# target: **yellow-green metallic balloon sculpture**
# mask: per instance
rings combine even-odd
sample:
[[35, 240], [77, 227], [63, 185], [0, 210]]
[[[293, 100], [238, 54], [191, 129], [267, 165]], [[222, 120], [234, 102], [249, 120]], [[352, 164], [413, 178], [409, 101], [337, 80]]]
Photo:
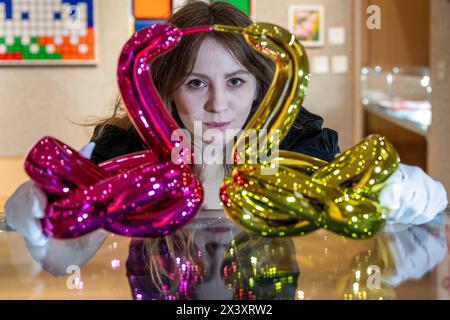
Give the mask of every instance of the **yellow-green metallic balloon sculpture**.
[[[392, 144], [380, 135], [371, 135], [330, 162], [325, 161], [306, 155], [282, 150], [268, 161], [253, 161], [261, 158], [266, 151], [271, 155], [288, 132], [297, 116], [307, 91], [310, 78], [307, 55], [301, 43], [288, 31], [276, 25], [255, 23], [246, 28], [217, 25], [212, 26], [216, 31], [241, 33], [253, 48], [272, 59], [276, 66], [274, 78], [263, 101], [238, 138], [233, 150], [234, 168], [230, 175], [225, 177], [220, 192], [225, 211], [230, 218], [244, 227], [261, 235], [270, 237], [303, 235], [319, 228], [324, 228], [348, 237], [359, 238], [370, 237], [383, 225], [385, 210], [378, 202], [378, 193], [387, 179], [396, 169], [399, 163], [399, 157]], [[248, 141], [245, 132], [250, 129], [268, 132], [257, 145]], [[268, 172], [274, 168], [278, 169], [272, 174], [266, 174], [264, 168]]]

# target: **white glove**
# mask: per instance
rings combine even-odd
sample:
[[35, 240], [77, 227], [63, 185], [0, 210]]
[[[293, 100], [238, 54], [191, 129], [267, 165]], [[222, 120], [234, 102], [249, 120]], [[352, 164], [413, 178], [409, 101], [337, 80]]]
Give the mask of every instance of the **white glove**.
[[[28, 250], [33, 257], [39, 261], [45, 257], [48, 247], [48, 243], [49, 239], [44, 235], [41, 224], [39, 220], [43, 218], [45, 214], [45, 209], [47, 205], [47, 198], [44, 192], [39, 188], [35, 184], [31, 179], [19, 186], [19, 187], [7, 201], [5, 205], [6, 223], [9, 227], [17, 231], [24, 236]], [[85, 146], [80, 150], [80, 154], [89, 160], [95, 146], [95, 142], [91, 142]]]
[[416, 224], [424, 224], [434, 219], [436, 215], [445, 210], [448, 204], [447, 193], [442, 183], [434, 180], [419, 167], [409, 166], [401, 163], [398, 168], [394, 173], [387, 181], [385, 186], [380, 193], [380, 201], [381, 205], [391, 209], [387, 216], [387, 223]]

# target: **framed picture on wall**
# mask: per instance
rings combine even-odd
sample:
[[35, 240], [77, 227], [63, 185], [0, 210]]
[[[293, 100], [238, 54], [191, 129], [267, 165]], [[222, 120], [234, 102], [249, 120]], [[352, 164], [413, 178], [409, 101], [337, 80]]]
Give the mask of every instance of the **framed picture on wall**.
[[319, 5], [295, 5], [289, 7], [289, 26], [290, 30], [301, 42], [306, 47], [319, 47], [324, 45], [325, 27], [325, 11], [323, 6]]
[[97, 63], [98, 53], [97, 45], [98, 41], [96, 10], [96, 0], [0, 0], [0, 65], [88, 65]]

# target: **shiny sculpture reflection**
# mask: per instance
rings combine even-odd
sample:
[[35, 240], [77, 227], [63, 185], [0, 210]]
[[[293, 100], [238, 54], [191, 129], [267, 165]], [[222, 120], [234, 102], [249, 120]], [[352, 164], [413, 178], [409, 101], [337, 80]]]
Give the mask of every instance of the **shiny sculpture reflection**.
[[222, 276], [223, 280], [233, 292], [233, 299], [238, 300], [259, 300], [263, 299], [272, 300], [290, 300], [294, 299], [300, 272], [295, 259], [295, 246], [291, 239], [285, 238], [274, 239], [261, 237], [252, 233], [242, 232], [231, 241], [225, 255], [222, 267]]
[[[245, 135], [241, 135], [235, 145], [233, 152], [235, 167], [231, 175], [225, 178], [221, 190], [221, 197], [226, 213], [236, 222], [260, 235], [273, 237], [303, 235], [319, 228], [325, 228], [348, 237], [359, 238], [371, 237], [384, 223], [384, 210], [377, 201], [377, 193], [382, 187], [387, 178], [396, 170], [399, 160], [398, 154], [392, 145], [383, 137], [375, 135], [370, 136], [329, 163], [313, 157], [288, 151], [280, 151], [279, 156], [272, 157], [271, 161], [261, 161], [257, 165], [252, 160], [261, 158], [268, 150], [270, 155], [288, 132], [297, 116], [306, 93], [310, 79], [307, 55], [303, 47], [295, 37], [283, 28], [270, 24], [253, 24], [246, 28], [241, 28], [226, 26], [213, 26], [217, 31], [242, 33], [248, 43], [258, 51], [274, 60], [276, 67], [273, 82], [260, 106], [244, 129], [244, 134], [247, 129], [267, 129], [270, 133], [261, 138], [259, 145], [247, 141]], [[278, 168], [275, 174], [264, 174], [264, 169]]]

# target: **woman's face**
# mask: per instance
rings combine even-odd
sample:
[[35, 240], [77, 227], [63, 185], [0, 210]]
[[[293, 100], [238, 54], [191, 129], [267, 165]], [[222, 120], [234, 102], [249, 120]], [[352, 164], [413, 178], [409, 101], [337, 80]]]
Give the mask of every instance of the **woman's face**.
[[174, 93], [174, 100], [177, 110], [184, 125], [191, 133], [201, 134], [204, 142], [216, 145], [222, 145], [233, 139], [232, 133], [242, 128], [248, 117], [253, 103], [257, 95], [257, 80], [248, 70], [241, 65], [227, 48], [217, 41], [211, 38], [206, 38], [201, 45], [192, 71]]

